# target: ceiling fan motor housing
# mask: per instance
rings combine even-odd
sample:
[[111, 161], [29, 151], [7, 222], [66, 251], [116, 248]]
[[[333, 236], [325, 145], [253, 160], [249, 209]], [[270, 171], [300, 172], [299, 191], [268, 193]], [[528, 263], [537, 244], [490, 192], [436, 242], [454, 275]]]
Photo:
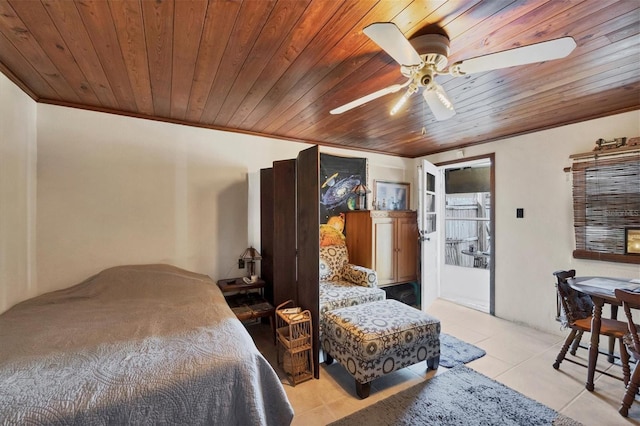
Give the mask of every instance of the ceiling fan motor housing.
[[423, 59], [424, 63], [428, 65], [433, 65], [437, 71], [442, 71], [446, 66], [448, 62], [448, 57], [450, 50], [450, 41], [447, 36], [439, 34], [427, 34], [410, 39], [411, 44]]
[[401, 70], [402, 74], [413, 79], [416, 84], [422, 87], [426, 87], [433, 82], [436, 74], [444, 69], [448, 62], [448, 56], [450, 49], [450, 43], [448, 37], [440, 34], [426, 34], [411, 39], [410, 43], [422, 58], [423, 64], [421, 68], [401, 66]]

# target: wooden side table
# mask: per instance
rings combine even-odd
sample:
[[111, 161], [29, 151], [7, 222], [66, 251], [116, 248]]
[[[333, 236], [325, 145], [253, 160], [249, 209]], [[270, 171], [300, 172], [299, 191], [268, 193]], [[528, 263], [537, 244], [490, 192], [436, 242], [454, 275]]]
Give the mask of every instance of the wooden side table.
[[[264, 292], [265, 281], [259, 278], [256, 282], [248, 284], [241, 278], [224, 279], [218, 280], [217, 283], [230, 307], [236, 316], [241, 321], [245, 321], [268, 317], [274, 336], [274, 344], [275, 342], [275, 332], [274, 321], [275, 309], [264, 297]], [[247, 290], [255, 290], [256, 288], [260, 292], [250, 292]]]

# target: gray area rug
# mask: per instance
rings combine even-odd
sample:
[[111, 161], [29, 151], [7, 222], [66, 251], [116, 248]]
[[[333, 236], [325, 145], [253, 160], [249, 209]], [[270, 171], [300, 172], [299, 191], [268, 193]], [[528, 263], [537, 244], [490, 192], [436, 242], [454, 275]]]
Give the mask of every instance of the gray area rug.
[[440, 336], [441, 354], [440, 359], [440, 365], [447, 368], [451, 368], [458, 365], [464, 364], [479, 358], [487, 354], [484, 350], [445, 333], [441, 333]]
[[396, 394], [330, 424], [330, 426], [427, 425], [501, 425], [525, 426], [536, 425], [576, 426], [581, 424], [528, 397], [465, 366], [460, 365], [428, 380]]

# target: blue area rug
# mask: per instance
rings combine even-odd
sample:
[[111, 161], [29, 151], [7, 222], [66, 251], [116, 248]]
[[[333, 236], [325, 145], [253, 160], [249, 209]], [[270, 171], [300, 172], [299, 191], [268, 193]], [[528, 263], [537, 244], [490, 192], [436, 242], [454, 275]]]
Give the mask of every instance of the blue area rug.
[[487, 426], [491, 425], [510, 426], [536, 426], [541, 425], [570, 426], [581, 425], [574, 420], [560, 414], [548, 407], [527, 397], [512, 389], [463, 365], [459, 365], [426, 381], [391, 396], [372, 405], [330, 424], [330, 426], [357, 426], [444, 425]]
[[487, 353], [484, 350], [445, 333], [440, 333], [440, 344], [441, 348], [440, 365], [447, 368], [451, 368], [461, 364], [465, 364], [481, 357]]

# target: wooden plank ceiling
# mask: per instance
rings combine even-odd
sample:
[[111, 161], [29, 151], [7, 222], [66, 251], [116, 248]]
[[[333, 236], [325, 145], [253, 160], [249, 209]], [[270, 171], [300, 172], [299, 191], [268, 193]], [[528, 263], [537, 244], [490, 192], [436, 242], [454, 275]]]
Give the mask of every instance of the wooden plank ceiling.
[[[204, 1], [0, 0], [0, 70], [39, 102], [91, 109], [306, 142], [413, 157], [632, 110], [640, 109], [640, 2], [636, 0], [487, 0], [386, 0], [382, 1], [352, 0]], [[394, 22], [407, 37], [439, 27], [451, 38], [450, 62], [565, 36], [574, 37], [578, 47], [564, 59], [460, 77], [441, 75], [437, 79], [452, 99], [458, 115], [438, 123], [417, 93], [399, 113], [392, 117], [388, 113], [402, 93], [388, 95], [340, 115], [329, 115], [331, 109], [387, 86], [405, 81], [397, 64], [362, 32], [362, 28], [374, 22]]]

